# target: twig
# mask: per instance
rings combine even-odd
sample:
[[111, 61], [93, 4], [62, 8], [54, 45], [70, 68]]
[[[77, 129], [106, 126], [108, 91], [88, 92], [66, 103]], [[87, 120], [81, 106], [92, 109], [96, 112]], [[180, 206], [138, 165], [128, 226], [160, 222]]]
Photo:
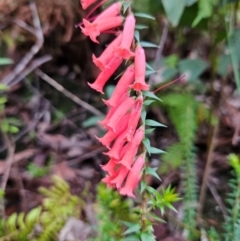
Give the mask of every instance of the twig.
[[102, 152], [107, 150], [106, 149], [105, 147], [100, 147], [92, 151], [85, 153], [84, 154], [80, 156], [75, 159], [70, 160], [68, 161], [68, 165], [72, 166], [78, 164], [82, 161], [93, 157], [97, 155], [97, 154], [104, 153]]
[[34, 60], [27, 66], [26, 67], [14, 80], [14, 81], [9, 84], [8, 86], [10, 87], [17, 84], [18, 83], [30, 73], [35, 69], [42, 65], [43, 64], [51, 60], [52, 58], [53, 57], [49, 55], [45, 55], [45, 56], [40, 57]]
[[35, 35], [37, 39], [35, 44], [32, 46], [30, 50], [15, 67], [4, 79], [3, 77], [2, 83], [6, 85], [10, 85], [11, 82], [15, 80], [15, 79], [24, 69], [27, 66], [34, 56], [34, 55], [38, 53], [42, 46], [44, 42], [44, 39], [42, 31], [38, 14], [36, 6], [34, 2], [31, 2], [30, 4], [30, 8], [32, 12], [33, 21], [34, 29], [35, 27], [34, 35]]
[[47, 75], [39, 69], [36, 69], [35, 72], [36, 74], [53, 87], [70, 99], [74, 102], [87, 110], [92, 113], [98, 116], [103, 116], [105, 115], [94, 107], [87, 103], [83, 101], [75, 95], [70, 92], [61, 85], [58, 83], [53, 79]]
[[[162, 56], [163, 49], [166, 41], [167, 40], [168, 30], [168, 23], [165, 23], [162, 33], [162, 34], [158, 47], [155, 58], [153, 68], [156, 72], [159, 68], [159, 62]], [[149, 79], [148, 84], [151, 86], [153, 84], [154, 74], [152, 74]]]
[[215, 187], [210, 184], [209, 183], [208, 187], [217, 203], [219, 206], [219, 207], [221, 210], [225, 218], [227, 216], [227, 212], [226, 208], [223, 203], [220, 196], [219, 195]]
[[208, 152], [207, 160], [202, 183], [200, 192], [198, 209], [197, 212], [197, 221], [200, 223], [205, 200], [208, 181], [210, 174], [212, 162], [213, 162], [214, 150], [216, 146], [216, 142], [217, 136], [219, 129], [219, 124], [217, 123], [213, 128], [210, 142], [210, 146]]

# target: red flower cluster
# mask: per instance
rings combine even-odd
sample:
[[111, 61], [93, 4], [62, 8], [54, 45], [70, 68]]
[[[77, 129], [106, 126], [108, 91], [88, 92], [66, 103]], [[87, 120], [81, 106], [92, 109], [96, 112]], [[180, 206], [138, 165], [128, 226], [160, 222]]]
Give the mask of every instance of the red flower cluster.
[[[113, 41], [98, 58], [94, 55], [92, 56], [94, 64], [102, 71], [93, 84], [88, 83], [90, 87], [103, 94], [103, 88], [108, 80], [122, 63], [124, 59], [129, 60], [128, 63], [135, 62], [128, 66], [118, 82], [110, 100], [102, 100], [110, 109], [104, 120], [99, 122], [109, 131], [101, 138], [96, 137], [101, 143], [107, 147], [109, 151], [105, 153], [110, 159], [108, 163], [101, 168], [108, 173], [103, 180], [108, 186], [117, 188], [122, 195], [134, 196], [133, 192], [140, 179], [142, 169], [145, 162], [145, 152], [138, 155], [140, 145], [144, 137], [144, 126], [138, 127], [143, 105], [143, 99], [141, 91], [149, 90], [149, 86], [145, 82], [145, 71], [146, 67], [145, 52], [141, 46], [137, 45], [133, 53], [134, 45], [135, 18], [133, 14], [129, 14], [124, 21], [123, 31], [118, 31], [116, 38]], [[84, 27], [81, 27], [83, 33], [91, 38], [92, 41], [98, 43], [96, 38], [102, 32], [112, 30], [121, 26], [124, 19], [121, 15], [121, 3], [114, 3], [104, 11], [91, 22], [83, 20]], [[93, 0], [80, 0], [84, 9], [95, 1]], [[129, 96], [132, 89], [136, 96]]]

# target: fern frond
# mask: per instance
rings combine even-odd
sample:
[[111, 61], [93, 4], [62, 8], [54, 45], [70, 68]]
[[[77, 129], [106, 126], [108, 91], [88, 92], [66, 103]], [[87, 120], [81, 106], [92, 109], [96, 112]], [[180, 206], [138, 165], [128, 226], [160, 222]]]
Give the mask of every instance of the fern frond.
[[[52, 241], [57, 240], [57, 235], [64, 224], [69, 217], [79, 217], [82, 208], [84, 203], [80, 198], [76, 196], [71, 194], [69, 185], [62, 179], [56, 176], [52, 177], [53, 185], [48, 189], [44, 188], [40, 188], [40, 192], [45, 196], [42, 207], [40, 206], [31, 210], [28, 214], [21, 213], [19, 214], [15, 213], [10, 216], [4, 223], [5, 228], [4, 237], [0, 239], [0, 241], [24, 241], [28, 240], [41, 241]], [[38, 226], [41, 227], [41, 232], [35, 232], [35, 228]]]
[[240, 158], [233, 154], [229, 156], [231, 166], [233, 167], [235, 174], [234, 172], [236, 178], [234, 179], [230, 179], [229, 184], [232, 190], [232, 192], [228, 194], [228, 200], [227, 200], [231, 207], [228, 210], [228, 216], [224, 224], [225, 234], [225, 241], [239, 241], [240, 239]]
[[197, 117], [198, 103], [191, 94], [179, 94], [172, 93], [162, 97], [163, 104], [166, 108], [172, 123], [176, 129], [179, 139], [179, 143], [172, 147], [173, 148], [169, 147], [167, 151], [173, 151], [173, 153], [169, 153], [164, 155], [165, 162], [167, 162], [167, 158], [174, 158], [175, 152], [180, 150], [181, 154], [178, 154], [182, 160], [177, 159], [178, 163], [182, 170], [182, 184], [184, 195], [183, 199], [186, 206], [184, 210], [184, 221], [188, 229], [187, 235], [189, 240], [194, 240], [194, 236], [195, 236], [193, 231], [196, 227], [196, 214], [197, 194], [198, 186], [197, 188], [196, 161], [194, 143], [197, 127]]

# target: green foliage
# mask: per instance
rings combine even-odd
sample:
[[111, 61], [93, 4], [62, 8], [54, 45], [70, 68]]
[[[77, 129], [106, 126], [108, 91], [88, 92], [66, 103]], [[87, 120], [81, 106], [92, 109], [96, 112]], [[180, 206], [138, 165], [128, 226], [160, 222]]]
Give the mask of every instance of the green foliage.
[[213, 9], [215, 5], [220, 1], [218, 0], [199, 0], [198, 3], [198, 7], [199, 9], [198, 14], [193, 23], [193, 26], [196, 26], [202, 19], [211, 17], [213, 13]]
[[[182, 171], [182, 182], [184, 197], [183, 197], [185, 206], [184, 213], [184, 221], [188, 229], [188, 239], [194, 240], [194, 234], [193, 230], [196, 226], [196, 209], [194, 207], [197, 202], [197, 196], [196, 163], [194, 143], [195, 138], [197, 129], [198, 119], [198, 114], [199, 108], [203, 106], [195, 100], [194, 96], [189, 93], [172, 93], [162, 97], [163, 101], [163, 105], [165, 106], [170, 118], [171, 122], [173, 123], [179, 138], [179, 142], [169, 147], [163, 155], [163, 159], [165, 163], [160, 171], [165, 171], [168, 169], [166, 165], [169, 165], [173, 168], [181, 167]], [[207, 115], [207, 111], [202, 113]], [[204, 119], [202, 115], [201, 118]]]
[[232, 167], [234, 172], [233, 174], [235, 178], [230, 180], [229, 183], [230, 188], [231, 187], [232, 191], [228, 194], [228, 198], [227, 201], [230, 206], [228, 210], [228, 217], [227, 217], [224, 225], [225, 233], [225, 241], [239, 241], [240, 239], [240, 159], [237, 155], [232, 154], [230, 155], [229, 156], [229, 160], [230, 164]]
[[152, 194], [150, 201], [148, 202], [151, 208], [154, 209], [159, 209], [162, 215], [165, 214], [165, 209], [168, 208], [172, 210], [176, 211], [172, 204], [175, 202], [180, 200], [177, 193], [175, 193], [175, 189], [170, 187], [172, 186], [170, 184], [166, 189], [162, 189], [160, 194], [159, 191], [154, 189], [151, 187], [147, 187], [148, 192], [151, 194]]
[[82, 200], [78, 197], [70, 193], [70, 188], [68, 184], [58, 176], [52, 176], [53, 184], [49, 189], [43, 187], [38, 190], [44, 195], [43, 205], [32, 209], [28, 214], [22, 213], [14, 213], [4, 221], [2, 223], [2, 228], [1, 232], [4, 234], [0, 241], [24, 241], [28, 240], [37, 241], [51, 241], [56, 240], [57, 235], [60, 230], [63, 226], [66, 221], [69, 217], [79, 217], [81, 210], [84, 204]]
[[47, 166], [42, 167], [35, 165], [37, 164], [31, 163], [27, 166], [28, 173], [29, 172], [32, 177], [42, 177], [46, 175], [49, 171], [49, 167]]
[[131, 201], [123, 198], [118, 192], [112, 189], [108, 188], [104, 185], [100, 184], [98, 187], [97, 197], [96, 210], [98, 218], [97, 230], [98, 232], [97, 238], [93, 240], [99, 241], [97, 240], [106, 241], [119, 241], [123, 239], [122, 235], [125, 229], [124, 223], [120, 221], [125, 221], [129, 222], [133, 221], [137, 222], [137, 216], [134, 212], [134, 210], [131, 206]]

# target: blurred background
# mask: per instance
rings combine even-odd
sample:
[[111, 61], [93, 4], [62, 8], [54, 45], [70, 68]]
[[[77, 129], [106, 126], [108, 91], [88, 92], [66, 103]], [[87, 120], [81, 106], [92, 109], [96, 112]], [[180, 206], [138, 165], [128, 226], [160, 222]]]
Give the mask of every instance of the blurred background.
[[[116, 192], [107, 188], [100, 182], [104, 175], [99, 165], [106, 163], [107, 158], [102, 154], [105, 150], [94, 136], [102, 136], [105, 132], [98, 124], [107, 110], [100, 98], [109, 98], [116, 82], [115, 78], [123, 69], [118, 72], [108, 83], [103, 96], [92, 90], [86, 83], [94, 81], [99, 72], [92, 62], [92, 52], [98, 57], [115, 36], [103, 33], [99, 38], [100, 44], [93, 43], [76, 27], [91, 9], [83, 11], [78, 0], [0, 0], [0, 224], [0, 241], [51, 240], [89, 240], [112, 241], [123, 240], [124, 225], [121, 221], [137, 221], [133, 208], [140, 200], [138, 196], [134, 201], [121, 196]], [[149, 185], [160, 191], [171, 184], [182, 199], [174, 205], [178, 213], [168, 210], [164, 216], [156, 211], [156, 215], [168, 222], [157, 222], [154, 226], [156, 240], [166, 241], [203, 240], [216, 241], [220, 240], [240, 241], [240, 74], [239, 70], [240, 56], [240, 0], [133, 0], [132, 7], [134, 12], [147, 14], [136, 15], [137, 25], [141, 40], [145, 42], [147, 61], [153, 70], [147, 72], [147, 79], [153, 90], [180, 77], [179, 81], [161, 90], [157, 94], [162, 101], [152, 103], [147, 106], [147, 116], [164, 124], [168, 128], [158, 128], [148, 136], [153, 146], [167, 151], [162, 155], [155, 154], [149, 157], [149, 165], [156, 167], [162, 181], [150, 176], [147, 181]]]

